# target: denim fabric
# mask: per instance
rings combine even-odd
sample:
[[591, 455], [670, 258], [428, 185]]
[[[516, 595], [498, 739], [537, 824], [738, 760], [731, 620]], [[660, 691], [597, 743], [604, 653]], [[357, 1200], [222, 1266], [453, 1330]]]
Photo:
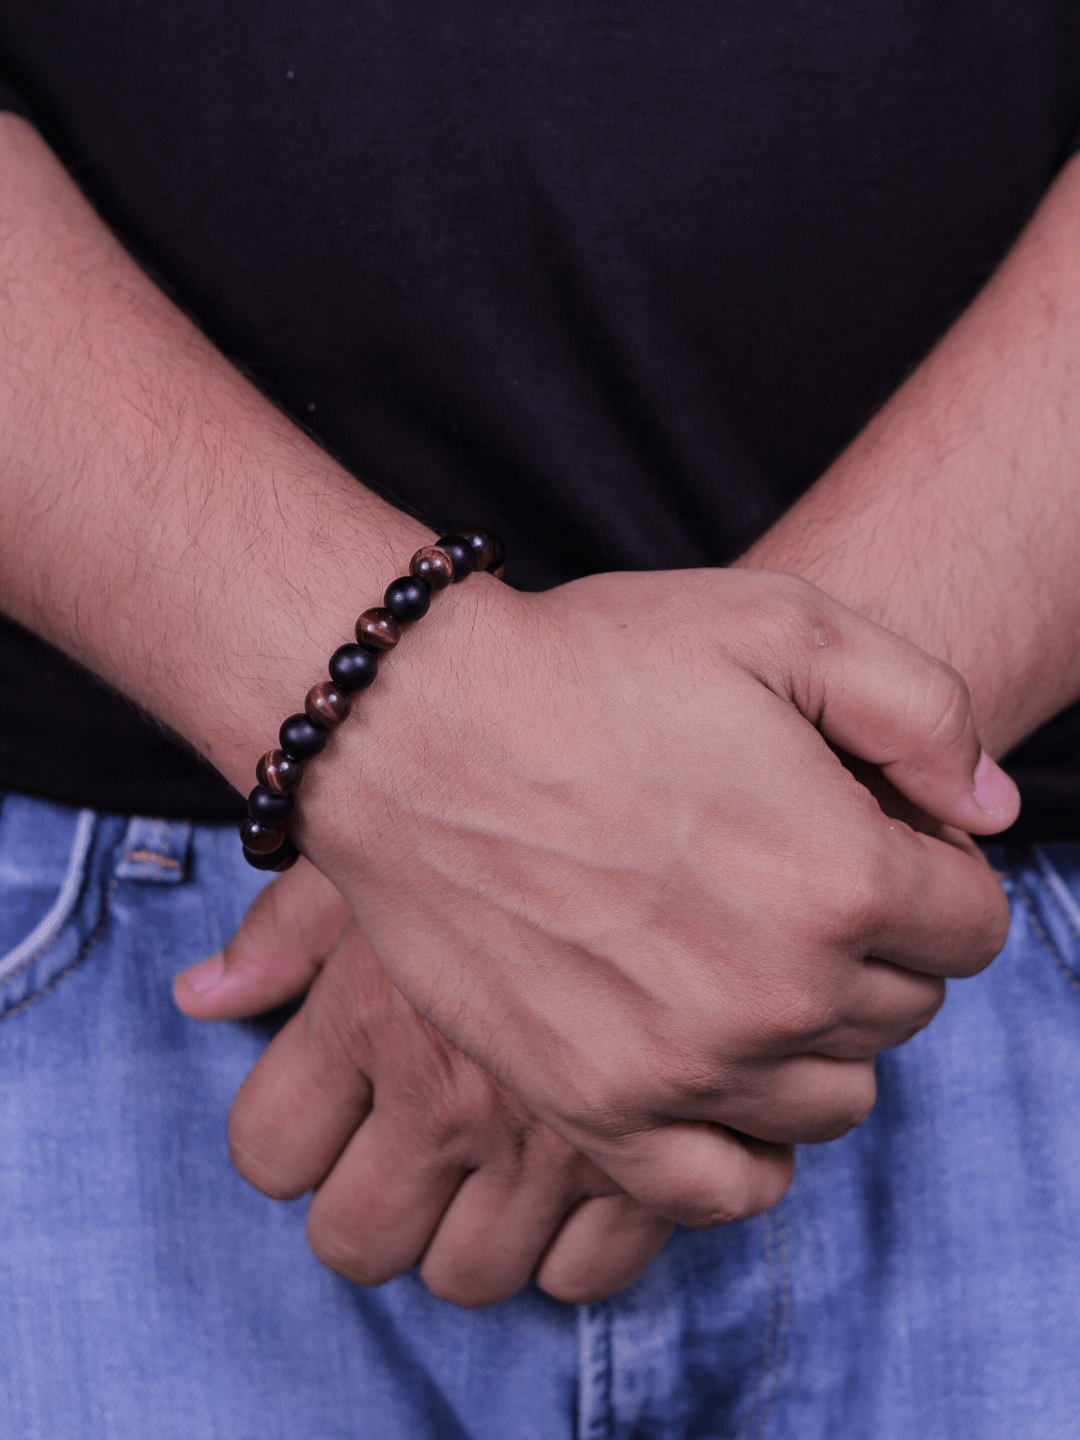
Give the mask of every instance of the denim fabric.
[[244, 866], [231, 830], [94, 815], [9, 795], [0, 806], [0, 1434], [13, 1440], [652, 1440], [1017, 1440], [1080, 1436], [1080, 1368], [1076, 1339], [1080, 1274], [1080, 846], [1046, 846], [1009, 873], [1015, 923], [1005, 952], [983, 976], [956, 985], [930, 1030], [879, 1062], [880, 1100], [869, 1122], [839, 1142], [801, 1151], [795, 1186], [770, 1215], [713, 1233], [680, 1232], [636, 1285], [611, 1301], [575, 1312], [530, 1289], [493, 1310], [470, 1314], [431, 1297], [412, 1274], [374, 1292], [353, 1288], [319, 1266], [305, 1246], [303, 1202], [279, 1205], [248, 1189], [229, 1166], [224, 1127], [231, 1096], [271, 1033], [261, 1024], [199, 1025], [178, 1014], [168, 992], [175, 972], [225, 940], [265, 879]]

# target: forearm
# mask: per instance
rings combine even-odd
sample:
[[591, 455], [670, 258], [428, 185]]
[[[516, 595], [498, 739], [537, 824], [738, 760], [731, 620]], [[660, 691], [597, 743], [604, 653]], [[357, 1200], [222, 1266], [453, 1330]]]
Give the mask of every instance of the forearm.
[[253, 758], [270, 746], [280, 719], [299, 706], [329, 653], [351, 635], [352, 622], [430, 532], [368, 492], [254, 389], [143, 274], [99, 220], [34, 130], [15, 116], [0, 117], [0, 607], [147, 707], [199, 747], [234, 782], [247, 788]]
[[800, 573], [845, 603], [950, 662], [969, 680], [982, 739], [998, 755], [1080, 694], [1080, 240], [1080, 159], [1065, 169], [1004, 265], [945, 339], [818, 483], [737, 563]]

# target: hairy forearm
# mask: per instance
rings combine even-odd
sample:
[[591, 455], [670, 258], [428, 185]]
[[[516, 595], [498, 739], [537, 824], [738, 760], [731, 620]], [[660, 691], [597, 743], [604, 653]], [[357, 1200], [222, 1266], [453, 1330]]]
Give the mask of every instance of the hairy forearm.
[[986, 748], [999, 755], [1080, 693], [1080, 162], [1075, 159], [1063, 172], [999, 272], [933, 353], [824, 476], [738, 563], [796, 572], [955, 666], [968, 680]]
[[99, 220], [37, 134], [17, 116], [0, 117], [0, 608], [75, 657], [185, 735], [237, 783], [246, 785], [253, 757], [269, 746], [281, 717], [296, 709], [330, 651], [349, 637], [352, 621], [429, 532], [364, 489], [253, 388], [143, 274]]

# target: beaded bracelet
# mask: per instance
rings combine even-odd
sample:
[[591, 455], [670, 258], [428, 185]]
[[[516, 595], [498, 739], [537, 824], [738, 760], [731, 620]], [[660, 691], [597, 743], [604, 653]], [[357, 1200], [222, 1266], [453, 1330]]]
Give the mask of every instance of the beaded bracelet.
[[466, 527], [418, 550], [411, 559], [409, 575], [393, 581], [384, 592], [383, 607], [365, 610], [355, 623], [356, 643], [339, 646], [329, 661], [330, 680], [313, 685], [305, 698], [305, 712], [288, 716], [279, 729], [279, 747], [262, 756], [256, 768], [258, 783], [248, 797], [248, 815], [239, 827], [244, 857], [257, 870], [284, 871], [296, 862], [300, 854], [286, 832], [294, 804], [294, 794], [303, 779], [303, 762], [323, 751], [329, 730], [344, 721], [350, 712], [353, 695], [371, 685], [377, 676], [379, 657], [394, 648], [401, 636], [401, 625], [421, 619], [430, 606], [431, 594], [466, 578], [476, 570], [488, 571], [501, 579], [505, 573], [503, 542], [495, 535], [473, 527]]

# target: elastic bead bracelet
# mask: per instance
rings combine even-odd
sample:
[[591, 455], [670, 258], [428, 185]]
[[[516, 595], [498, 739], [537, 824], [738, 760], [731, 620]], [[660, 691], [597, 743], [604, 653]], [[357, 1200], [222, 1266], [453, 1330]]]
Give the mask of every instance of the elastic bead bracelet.
[[409, 575], [393, 580], [384, 593], [383, 606], [363, 611], [355, 623], [356, 642], [341, 645], [327, 664], [330, 678], [311, 687], [305, 699], [304, 712], [287, 717], [279, 729], [279, 747], [264, 754], [256, 766], [257, 784], [248, 797], [248, 814], [239, 827], [244, 857], [255, 869], [281, 872], [293, 866], [300, 854], [286, 830], [294, 808], [294, 796], [303, 778], [303, 763], [322, 752], [329, 731], [348, 717], [354, 695], [372, 684], [378, 673], [379, 657], [394, 648], [402, 635], [401, 626], [423, 618], [430, 606], [432, 594], [466, 578], [475, 571], [486, 571], [501, 579], [505, 574], [505, 549], [499, 537], [474, 527], [466, 527], [418, 550], [411, 559]]

